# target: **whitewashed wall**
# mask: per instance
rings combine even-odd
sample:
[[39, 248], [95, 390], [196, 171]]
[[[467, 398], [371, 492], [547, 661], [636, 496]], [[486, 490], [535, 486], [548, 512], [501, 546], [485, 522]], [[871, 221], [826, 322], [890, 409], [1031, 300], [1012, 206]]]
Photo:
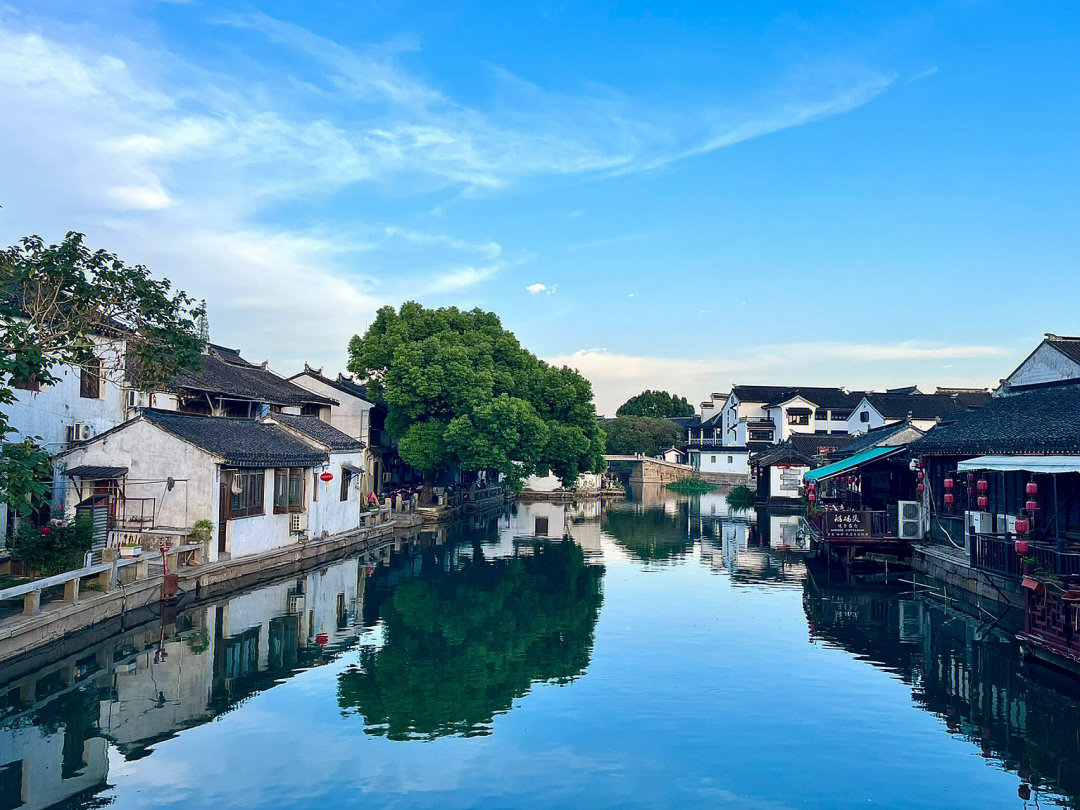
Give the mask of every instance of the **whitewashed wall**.
[[1080, 365], [1050, 346], [1044, 343], [1007, 378], [1006, 382], [1011, 385], [1028, 385], [1080, 378]]
[[[341, 501], [340, 496], [344, 464], [363, 469], [364, 451], [330, 453], [329, 466], [317, 469], [309, 478], [312, 486], [317, 487], [318, 500], [311, 503], [309, 526], [310, 537], [317, 538], [332, 535], [356, 529], [359, 525], [360, 513], [365, 504], [359, 480], [355, 480], [349, 487], [347, 500]], [[329, 483], [323, 483], [318, 476], [324, 471], [330, 472], [334, 477]]]

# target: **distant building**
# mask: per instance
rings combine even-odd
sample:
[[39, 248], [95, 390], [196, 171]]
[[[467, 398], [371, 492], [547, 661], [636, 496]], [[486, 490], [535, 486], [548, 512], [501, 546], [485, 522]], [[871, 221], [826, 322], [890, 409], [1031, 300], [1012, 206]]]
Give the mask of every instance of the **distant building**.
[[849, 417], [847, 427], [847, 433], [857, 434], [907, 420], [922, 431], [928, 430], [940, 421], [972, 407], [979, 407], [986, 404], [991, 398], [988, 391], [973, 391], [962, 394], [943, 393], [927, 394], [917, 393], [869, 392], [863, 395]]
[[1023, 390], [1039, 385], [1070, 380], [1080, 380], [1080, 337], [1059, 336], [1052, 333], [1046, 333], [1044, 339], [1020, 365], [1002, 380], [998, 393], [1008, 393], [1013, 390]]

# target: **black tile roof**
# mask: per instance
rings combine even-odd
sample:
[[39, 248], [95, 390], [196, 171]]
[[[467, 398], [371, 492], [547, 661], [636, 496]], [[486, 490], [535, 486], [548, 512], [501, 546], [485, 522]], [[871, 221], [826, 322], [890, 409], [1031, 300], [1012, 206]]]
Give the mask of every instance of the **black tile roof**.
[[966, 408], [955, 396], [946, 394], [884, 394], [871, 392], [864, 395], [870, 404], [886, 419], [903, 419], [909, 416], [916, 420], [930, 420], [946, 417]]
[[785, 460], [796, 460], [811, 466], [822, 463], [847, 445], [852, 437], [845, 434], [820, 435], [816, 434], [792, 434], [788, 439], [772, 448], [759, 452], [753, 462], [759, 466], [767, 466]]
[[315, 466], [327, 462], [328, 456], [275, 425], [251, 419], [193, 415], [150, 409], [141, 411], [144, 419], [171, 434], [222, 458], [231, 465], [251, 467], [292, 466]]
[[327, 447], [333, 451], [351, 451], [362, 450], [366, 446], [363, 442], [352, 437], [319, 418], [315, 416], [303, 416], [283, 414], [273, 414], [270, 419], [298, 432]]
[[931, 429], [925, 436], [911, 445], [912, 453], [928, 454], [961, 455], [1043, 453], [1080, 453], [1080, 384], [1067, 385], [998, 397], [980, 409], [965, 411]]
[[82, 465], [66, 469], [63, 474], [68, 477], [78, 477], [86, 481], [114, 480], [123, 477], [128, 471], [128, 467], [116, 466], [106, 466]]
[[374, 403], [374, 400], [365, 387], [354, 380], [339, 373], [336, 379], [332, 379], [326, 376], [318, 369], [314, 369], [305, 363], [305, 370], [289, 378], [290, 381], [305, 375], [309, 376], [343, 393]]
[[1047, 334], [1045, 342], [1057, 350], [1076, 363], [1080, 363], [1080, 337], [1068, 336], [1062, 336]]
[[846, 457], [881, 444], [887, 444], [890, 438], [903, 431], [910, 430], [919, 436], [924, 432], [914, 427], [906, 420], [907, 419], [869, 430], [864, 433], [851, 437], [850, 441], [838, 452], [838, 456]]
[[336, 404], [335, 400], [313, 393], [275, 374], [263, 366], [253, 364], [241, 358], [238, 352], [211, 344], [201, 358], [201, 368], [197, 370], [182, 370], [173, 378], [170, 388], [175, 391], [184, 390], [203, 392], [276, 405]]
[[765, 403], [764, 407], [771, 407], [787, 401], [796, 396], [800, 396], [817, 406], [829, 409], [853, 408], [861, 398], [862, 392], [848, 392], [841, 388], [835, 387], [752, 385], [737, 385], [731, 389], [741, 402], [758, 402]]

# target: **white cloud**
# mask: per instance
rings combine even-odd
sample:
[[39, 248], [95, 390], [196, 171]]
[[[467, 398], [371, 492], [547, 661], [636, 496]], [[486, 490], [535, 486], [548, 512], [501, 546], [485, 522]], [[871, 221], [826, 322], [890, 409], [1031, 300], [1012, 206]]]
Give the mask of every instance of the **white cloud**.
[[529, 293], [534, 295], [543, 292], [547, 290], [546, 284], [539, 283], [535, 283], [527, 286], [526, 288]]

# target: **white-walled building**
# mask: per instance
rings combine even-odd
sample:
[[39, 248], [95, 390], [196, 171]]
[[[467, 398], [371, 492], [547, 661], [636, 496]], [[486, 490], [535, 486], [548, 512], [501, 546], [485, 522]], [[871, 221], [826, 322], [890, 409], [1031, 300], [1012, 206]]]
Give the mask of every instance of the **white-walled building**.
[[[266, 551], [299, 541], [302, 537], [335, 534], [357, 528], [364, 505], [355, 477], [363, 458], [363, 445], [316, 418], [283, 414], [264, 420], [202, 416], [147, 409], [124, 424], [58, 456], [55, 473], [56, 499], [70, 517], [79, 507], [106, 513], [112, 544], [154, 536], [186, 536], [198, 520], [210, 521], [214, 528], [208, 558], [234, 557]], [[332, 476], [329, 484], [320, 477], [327, 472]]]
[[848, 420], [847, 431], [853, 435], [907, 420], [915, 427], [923, 431], [928, 430], [940, 421], [948, 418], [970, 407], [980, 407], [990, 400], [989, 393], [984, 391], [965, 394], [931, 394], [867, 393], [862, 396]]
[[1061, 336], [1051, 333], [1046, 333], [1044, 339], [1020, 365], [1001, 381], [999, 393], [1007, 393], [1012, 389], [1023, 389], [1044, 384], [1074, 380], [1080, 380], [1080, 337]]

